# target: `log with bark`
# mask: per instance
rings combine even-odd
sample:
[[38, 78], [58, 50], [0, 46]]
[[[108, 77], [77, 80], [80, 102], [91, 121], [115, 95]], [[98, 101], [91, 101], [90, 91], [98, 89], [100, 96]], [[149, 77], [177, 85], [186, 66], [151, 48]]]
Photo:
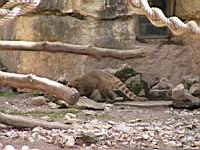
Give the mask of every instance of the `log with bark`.
[[56, 52], [62, 52], [75, 54], [86, 55], [94, 57], [98, 59], [104, 58], [105, 57], [109, 57], [117, 59], [124, 60], [135, 58], [145, 57], [147, 53], [147, 50], [142, 46], [135, 47], [135, 49], [131, 50], [120, 50], [104, 48], [99, 48], [92, 45], [76, 45], [63, 43], [57, 42], [37, 42], [19, 41], [0, 41], [0, 50], [7, 50], [26, 51], [39, 51]]
[[67, 102], [68, 104], [73, 105], [77, 102], [79, 98], [79, 94], [77, 90], [73, 88], [68, 87], [57, 82], [46, 78], [38, 77], [36, 75], [30, 74], [25, 75], [21, 74], [12, 73], [4, 72], [0, 71], [0, 86], [5, 86], [17, 88], [25, 88], [44, 91], [50, 95], [52, 95]]
[[5, 114], [0, 112], [0, 123], [1, 123], [18, 128], [33, 128], [38, 126], [43, 127], [47, 129], [67, 129], [71, 126], [69, 125], [67, 125], [63, 123], [57, 122], [49, 122], [44, 120], [31, 118], [21, 116]]

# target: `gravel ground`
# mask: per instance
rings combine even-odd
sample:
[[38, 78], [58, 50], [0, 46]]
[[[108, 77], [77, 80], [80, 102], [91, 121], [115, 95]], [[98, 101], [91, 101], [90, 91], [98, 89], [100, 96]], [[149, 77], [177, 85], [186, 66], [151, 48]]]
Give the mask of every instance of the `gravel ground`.
[[[63, 114], [65, 112], [62, 118], [56, 119], [61, 121], [66, 120], [73, 120], [73, 122], [68, 130], [47, 130], [40, 127], [37, 127], [33, 129], [15, 129], [2, 124], [0, 124], [0, 147], [10, 144], [17, 149], [37, 149], [42, 150], [47, 149], [51, 150], [68, 149], [83, 149], [87, 150], [92, 149], [114, 149], [118, 150], [125, 149], [127, 150], [132, 149], [200, 149], [200, 126], [199, 122], [200, 118], [200, 113], [199, 109], [191, 111], [185, 110], [176, 110], [169, 107], [155, 107], [147, 108], [123, 106], [112, 106], [107, 108], [103, 111], [83, 110], [78, 110], [75, 114], [64, 111], [68, 109], [53, 109], [48, 105], [40, 107], [31, 105], [30, 102], [31, 95], [25, 94], [21, 94], [9, 97], [0, 97], [0, 102], [1, 110], [5, 112], [13, 113], [13, 112], [17, 113], [37, 111], [46, 111], [45, 115], [39, 116], [45, 119], [49, 120], [48, 112], [51, 113], [55, 112]], [[31, 114], [27, 115], [31, 117]]]

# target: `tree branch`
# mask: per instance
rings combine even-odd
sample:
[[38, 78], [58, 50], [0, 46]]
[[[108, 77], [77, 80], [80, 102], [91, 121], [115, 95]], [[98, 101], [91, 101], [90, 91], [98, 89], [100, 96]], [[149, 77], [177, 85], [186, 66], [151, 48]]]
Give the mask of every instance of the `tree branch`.
[[69, 44], [57, 42], [38, 42], [18, 41], [0, 41], [0, 50], [9, 50], [28, 51], [45, 51], [53, 53], [56, 52], [61, 52], [70, 53], [74, 54], [87, 55], [100, 59], [104, 57], [111, 57], [116, 59], [125, 60], [134, 58], [145, 57], [146, 51], [143, 47], [136, 47], [136, 49], [132, 50], [118, 50], [114, 49], [102, 48], [95, 47], [91, 45], [83, 45], [85, 46]]
[[5, 125], [10, 125], [14, 127], [21, 128], [33, 128], [38, 126], [43, 127], [49, 129], [67, 129], [71, 126], [58, 122], [49, 122], [44, 120], [31, 118], [21, 116], [11, 115], [5, 114], [0, 112], [0, 123], [7, 124]]
[[56, 97], [65, 101], [69, 104], [73, 105], [74, 104], [78, 101], [79, 97], [78, 91], [76, 89], [70, 88], [66, 86], [46, 78], [38, 77], [36, 75], [30, 74], [25, 75], [21, 74], [9, 73], [0, 71], [0, 86], [6, 86], [18, 88], [25, 88], [41, 90], [46, 92], [51, 95], [56, 96]]

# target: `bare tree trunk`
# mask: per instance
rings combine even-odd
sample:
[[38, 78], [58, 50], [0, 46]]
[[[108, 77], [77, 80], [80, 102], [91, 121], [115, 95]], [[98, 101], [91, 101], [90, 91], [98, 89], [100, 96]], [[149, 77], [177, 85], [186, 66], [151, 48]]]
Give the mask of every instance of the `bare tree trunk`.
[[6, 86], [18, 88], [22, 88], [35, 89], [44, 91], [49, 94], [54, 96], [65, 101], [69, 104], [71, 105], [75, 104], [78, 100], [79, 98], [79, 94], [77, 90], [66, 86], [46, 78], [38, 77], [36, 75], [30, 74], [26, 75], [13, 73], [9, 73], [0, 71], [0, 86]]
[[109, 57], [117, 59], [124, 60], [135, 58], [143, 57], [147, 54], [147, 50], [143, 47], [137, 47], [133, 50], [120, 50], [104, 48], [98, 48], [91, 45], [87, 45], [83, 46], [79, 45], [68, 44], [57, 42], [38, 42], [18, 41], [0, 41], [0, 50], [9, 50], [28, 51], [39, 51], [58, 52], [62, 52], [76, 54], [84, 55], [88, 55], [94, 57], [98, 59], [105, 57]]
[[5, 114], [0, 112], [0, 123], [1, 123], [12, 126], [18, 128], [33, 128], [38, 126], [43, 127], [49, 129], [67, 129], [71, 126], [58, 122], [49, 122], [44, 120], [31, 118], [21, 116], [17, 116]]

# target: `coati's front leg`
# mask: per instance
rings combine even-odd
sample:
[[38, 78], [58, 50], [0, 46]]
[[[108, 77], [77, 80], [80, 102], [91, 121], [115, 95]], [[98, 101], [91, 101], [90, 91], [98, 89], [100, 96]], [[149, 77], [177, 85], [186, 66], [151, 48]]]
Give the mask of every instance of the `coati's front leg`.
[[118, 96], [114, 93], [115, 92], [111, 90], [109, 91], [110, 90], [105, 91], [107, 90], [101, 92], [102, 98], [103, 99], [107, 102], [109, 103], [113, 103], [118, 101], [122, 101], [125, 99], [122, 97], [116, 97]]

